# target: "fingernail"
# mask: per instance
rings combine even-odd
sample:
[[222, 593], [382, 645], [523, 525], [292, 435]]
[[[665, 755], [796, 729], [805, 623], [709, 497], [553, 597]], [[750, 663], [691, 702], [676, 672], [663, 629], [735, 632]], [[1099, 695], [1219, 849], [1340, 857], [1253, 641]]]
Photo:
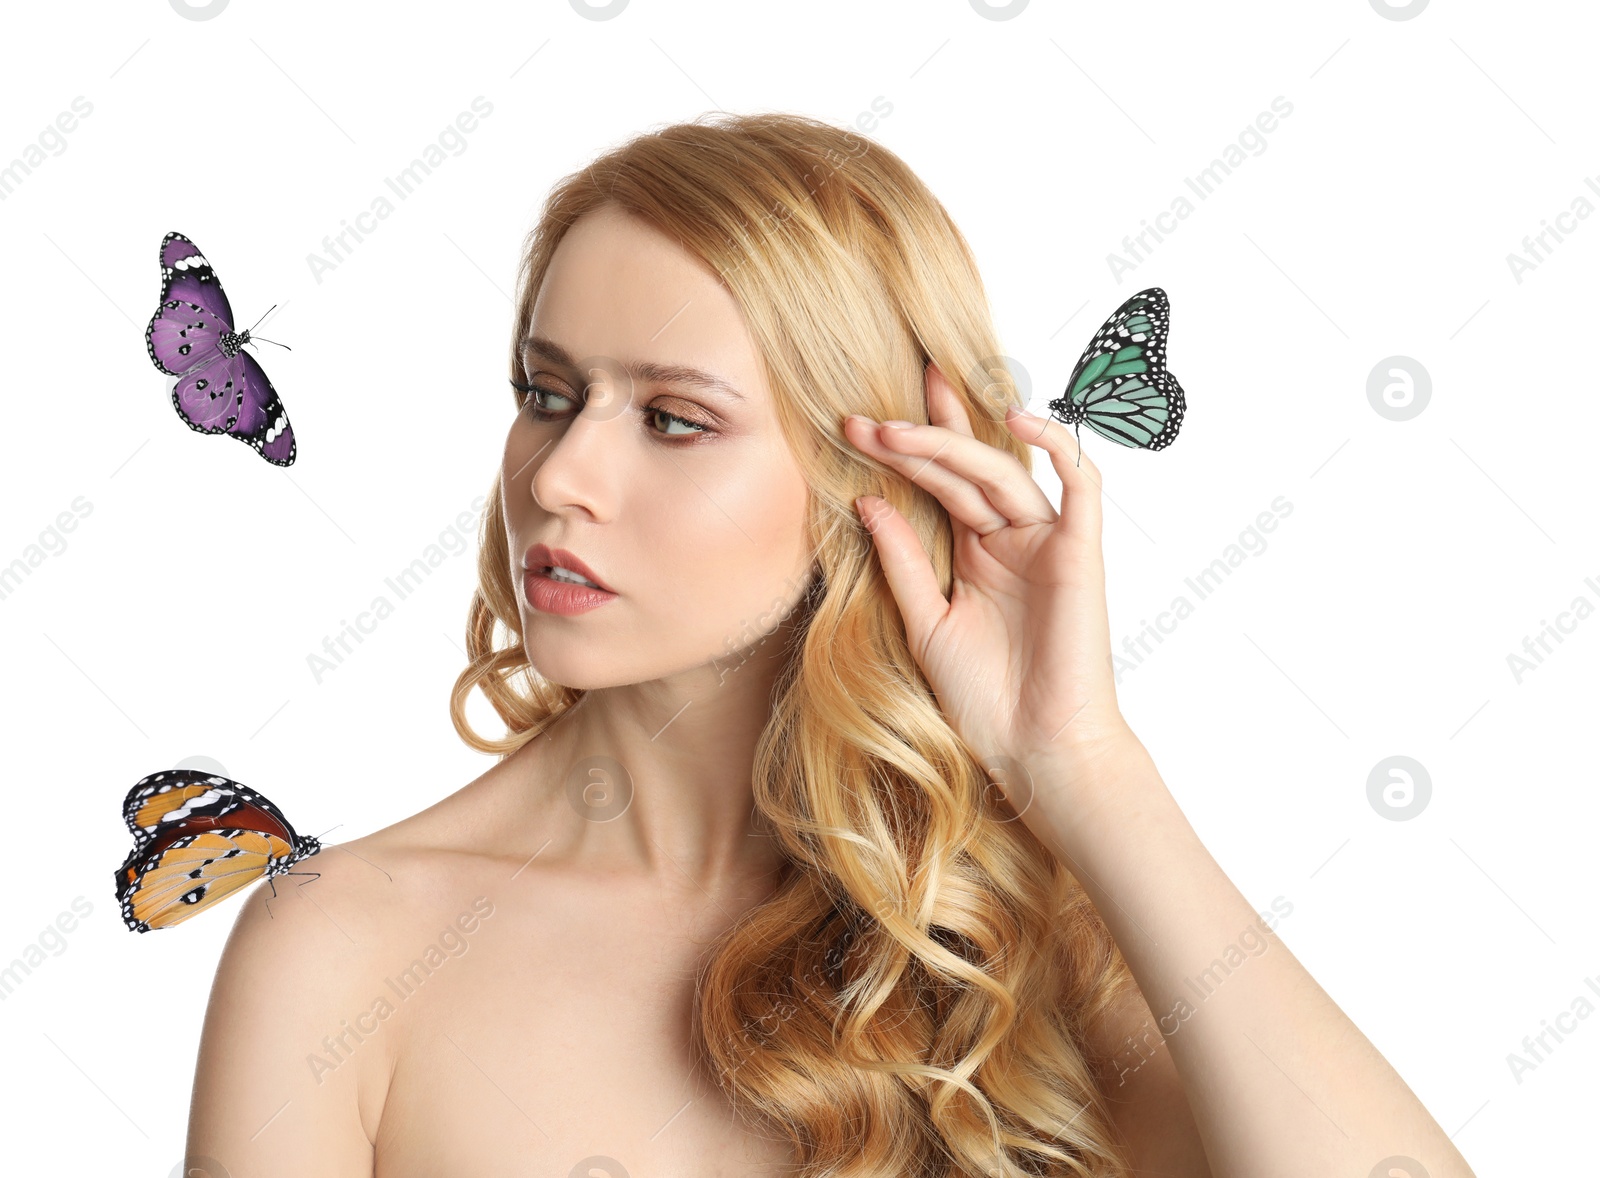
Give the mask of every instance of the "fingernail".
[[907, 421], [895, 419], [896, 420], [885, 420], [882, 424], [892, 428], [901, 429], [912, 428], [914, 423]]
[[1008, 421], [1014, 417], [1018, 417], [1029, 420], [1041, 420], [1038, 416], [1016, 405], [1011, 405], [1008, 410], [1007, 417]]

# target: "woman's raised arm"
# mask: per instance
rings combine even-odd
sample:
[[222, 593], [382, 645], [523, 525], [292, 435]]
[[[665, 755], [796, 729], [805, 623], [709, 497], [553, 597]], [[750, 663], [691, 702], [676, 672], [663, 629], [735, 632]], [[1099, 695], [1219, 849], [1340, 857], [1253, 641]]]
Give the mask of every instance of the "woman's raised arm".
[[[906, 625], [908, 643], [953, 728], [977, 754], [1009, 764], [1005, 789], [1020, 818], [1080, 881], [1115, 939], [1162, 1033], [1148, 1045], [1157, 1069], [1175, 1068], [1209, 1162], [1209, 1171], [1191, 1152], [1184, 1178], [1224, 1173], [1232, 1178], [1365, 1178], [1369, 1174], [1472, 1178], [1464, 1159], [1403, 1080], [1276, 936], [1257, 941], [1258, 916], [1194, 833], [1117, 705], [1106, 607], [1099, 472], [1059, 421], [1008, 412], [1005, 423], [1018, 438], [1047, 451], [1064, 489], [1059, 513], [1013, 455], [976, 439], [964, 402], [932, 364], [925, 375], [929, 424], [850, 422], [843, 428], [854, 445], [938, 497], [950, 514], [954, 543], [952, 590], [947, 602], [918, 534], [889, 503], [873, 497], [857, 504]], [[1149, 1105], [1122, 1111], [1130, 1124], [1166, 1114], [1175, 1133], [1188, 1131], [1186, 1112], [1149, 1078], [1133, 1088]], [[1186, 981], [1223, 967], [1202, 1007]], [[1244, 938], [1266, 951], [1243, 957]]]

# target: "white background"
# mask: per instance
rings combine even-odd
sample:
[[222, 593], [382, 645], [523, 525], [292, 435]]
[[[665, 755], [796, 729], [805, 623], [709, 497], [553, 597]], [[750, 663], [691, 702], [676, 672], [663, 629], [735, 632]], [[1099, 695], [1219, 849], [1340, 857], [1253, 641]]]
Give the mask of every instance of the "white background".
[[[131, 845], [118, 806], [134, 780], [199, 754], [277, 801], [301, 830], [344, 842], [420, 810], [489, 768], [447, 721], [475, 564], [454, 522], [488, 488], [513, 405], [504, 377], [518, 248], [552, 182], [628, 136], [709, 111], [791, 110], [849, 125], [881, 99], [868, 133], [906, 159], [946, 204], [977, 252], [1006, 351], [1036, 410], [1058, 394], [1092, 330], [1131, 292], [1159, 284], [1174, 307], [1168, 359], [1189, 397], [1178, 442], [1154, 455], [1083, 437], [1105, 476], [1110, 613], [1116, 644], [1185, 593], [1196, 609], [1121, 680], [1121, 704], [1206, 844], [1256, 907], [1293, 903], [1276, 931], [1415, 1090], [1481, 1176], [1590, 1164], [1600, 1017], [1587, 1018], [1519, 1082], [1506, 1061], [1600, 976], [1594, 904], [1596, 617], [1587, 617], [1519, 684], [1506, 657], [1581, 596], [1600, 607], [1593, 450], [1599, 415], [1591, 354], [1600, 217], [1556, 220], [1582, 195], [1600, 209], [1592, 24], [1582, 7], [1434, 3], [1409, 20], [1385, 19], [1364, 0], [1318, 5], [1030, 4], [1007, 20], [984, 19], [967, 1], [739, 5], [635, 0], [611, 20], [586, 19], [564, 0], [422, 9], [237, 0], [206, 21], [149, 0], [11, 9], [0, 86], [0, 162], [20, 155], [80, 95], [94, 109], [0, 204], [7, 402], [0, 565], [22, 559], [75, 500], [91, 509], [0, 602], [8, 782], [0, 963], [21, 955], [79, 895], [93, 910], [0, 1004], [9, 1171], [167, 1175], [181, 1155], [194, 1057], [210, 981], [234, 913], [218, 909], [159, 936], [129, 933], [112, 898], [112, 873]], [[196, 240], [222, 276], [241, 325], [278, 303], [259, 354], [289, 410], [301, 453], [288, 470], [179, 422], [142, 341], [159, 292], [158, 244], [174, 228]], [[320, 282], [307, 261], [480, 95], [494, 107], [454, 154]], [[444, 533], [457, 552], [320, 683], [307, 659]], [[1429, 805], [1405, 822], [1382, 817], [1368, 800], [1368, 773], [1393, 754], [1417, 759], [1432, 780]], [[1410, 357], [1432, 381], [1422, 413], [1391, 421], [1368, 402], [1369, 373], [1389, 356]], [[1185, 586], [1281, 495], [1293, 510], [1204, 601]], [[1186, 186], [1282, 96], [1293, 109], [1205, 200]], [[1118, 277], [1107, 259], [1182, 194], [1196, 207], [1146, 258]], [[1550, 222], [1573, 229], [1518, 280], [1507, 259]], [[1053, 498], [1060, 487], [1040, 451], [1034, 473]]]

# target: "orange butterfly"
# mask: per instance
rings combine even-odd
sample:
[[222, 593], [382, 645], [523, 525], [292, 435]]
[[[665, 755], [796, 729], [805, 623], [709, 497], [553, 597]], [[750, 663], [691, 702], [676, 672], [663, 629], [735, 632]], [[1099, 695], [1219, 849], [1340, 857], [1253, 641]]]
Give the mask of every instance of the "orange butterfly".
[[323, 849], [317, 837], [298, 835], [279, 809], [268, 798], [225, 777], [195, 769], [169, 769], [144, 778], [130, 788], [123, 805], [124, 818], [135, 839], [135, 846], [116, 875], [116, 893], [125, 923], [132, 931], [145, 932], [178, 924], [257, 880], [287, 873], [291, 867]]

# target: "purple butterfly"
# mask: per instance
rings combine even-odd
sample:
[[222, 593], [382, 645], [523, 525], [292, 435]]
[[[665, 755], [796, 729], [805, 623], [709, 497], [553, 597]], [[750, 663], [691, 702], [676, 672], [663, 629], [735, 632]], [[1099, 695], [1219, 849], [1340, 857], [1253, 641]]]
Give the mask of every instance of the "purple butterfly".
[[160, 305], [145, 333], [150, 358], [160, 371], [179, 377], [172, 391], [174, 408], [194, 431], [208, 434], [227, 433], [255, 449], [265, 460], [284, 467], [293, 464], [297, 449], [285, 409], [260, 364], [243, 347], [252, 341], [250, 330], [234, 332], [231, 307], [215, 272], [193, 242], [180, 233], [170, 231], [162, 241], [160, 256], [163, 279]]

